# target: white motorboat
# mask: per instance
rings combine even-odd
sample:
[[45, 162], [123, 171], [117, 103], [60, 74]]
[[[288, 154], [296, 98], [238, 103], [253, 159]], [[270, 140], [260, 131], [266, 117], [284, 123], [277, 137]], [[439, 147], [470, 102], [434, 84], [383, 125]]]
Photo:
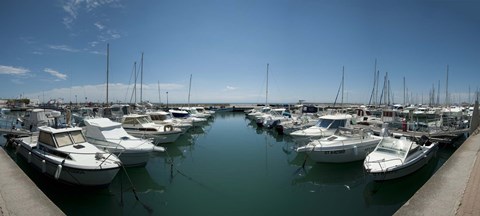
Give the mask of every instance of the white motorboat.
[[423, 137], [418, 145], [415, 141], [407, 140], [404, 136], [399, 139], [391, 137], [384, 137], [382, 141], [378, 145], [373, 152], [372, 152], [364, 159], [364, 168], [367, 174], [372, 175], [374, 180], [379, 181], [393, 179], [402, 177], [414, 172], [424, 166], [434, 155], [438, 149], [438, 143], [432, 143], [425, 137]]
[[179, 128], [175, 128], [171, 125], [162, 125], [156, 124], [146, 115], [132, 114], [124, 115], [122, 119], [122, 125], [125, 130], [131, 135], [140, 138], [153, 138], [155, 144], [170, 143], [176, 141], [182, 132]]
[[38, 135], [15, 139], [16, 151], [37, 169], [43, 173], [58, 180], [71, 184], [85, 186], [104, 186], [110, 184], [119, 170], [122, 162], [113, 154], [100, 150], [95, 146], [87, 142], [80, 127], [66, 128], [57, 129], [45, 126], [38, 127], [39, 132]]
[[188, 112], [192, 117], [208, 119], [209, 118], [213, 115], [212, 114], [205, 112], [200, 112], [194, 107], [180, 107], [180, 110]]
[[172, 125], [177, 128], [179, 128], [183, 131], [181, 132], [184, 133], [190, 129], [193, 125], [193, 121], [190, 119], [172, 118], [172, 117], [171, 113], [163, 111], [155, 111], [151, 112], [146, 112], [154, 123], [164, 125]]
[[334, 135], [315, 140], [307, 144], [296, 149], [297, 152], [304, 152], [313, 160], [317, 162], [332, 163], [343, 163], [364, 160], [367, 155], [375, 149], [375, 148], [382, 139], [383, 137], [375, 136], [371, 130], [365, 129], [356, 129], [339, 127], [336, 131]]
[[173, 118], [184, 119], [188, 119], [186, 120], [191, 121], [193, 126], [200, 126], [205, 124], [206, 122], [207, 124], [207, 119], [205, 118], [194, 117], [190, 115], [190, 113], [184, 110], [175, 110], [171, 109], [173, 110], [169, 110]]
[[315, 125], [305, 129], [292, 132], [290, 135], [295, 138], [297, 142], [309, 142], [310, 140], [328, 136], [333, 135], [337, 128], [342, 127], [350, 127], [350, 122], [353, 116], [346, 114], [337, 114], [335, 115], [326, 115], [321, 117]]
[[37, 131], [38, 127], [45, 126], [55, 126], [56, 123], [54, 119], [60, 117], [61, 113], [59, 111], [48, 109], [30, 109], [28, 110], [27, 110], [24, 116], [20, 119], [22, 123], [23, 128], [32, 131]]
[[198, 113], [204, 114], [208, 116], [209, 118], [214, 116], [215, 112], [216, 111], [211, 110], [207, 110], [203, 107], [194, 107]]
[[114, 122], [107, 118], [97, 118], [95, 119], [88, 119], [84, 120], [85, 126], [85, 136], [89, 142], [97, 146], [98, 148], [117, 155], [125, 166], [144, 166], [148, 161], [150, 157], [150, 153], [154, 151], [163, 152], [166, 150], [162, 147], [158, 147], [152, 144], [150, 140], [143, 139], [134, 137], [126, 132], [118, 122]]
[[313, 126], [317, 123], [319, 118], [315, 115], [306, 114], [302, 114], [301, 116], [291, 118], [280, 122], [275, 126], [275, 130], [280, 134], [286, 134], [288, 135], [296, 131], [305, 129]]
[[274, 127], [281, 121], [290, 117], [291, 117], [291, 114], [284, 108], [278, 108], [274, 109], [271, 109], [268, 113], [264, 113], [255, 117], [255, 120], [258, 127], [262, 127], [265, 126], [270, 129]]
[[246, 112], [246, 116], [248, 119], [255, 120], [256, 120], [257, 117], [264, 114], [269, 113], [271, 109], [270, 107], [262, 107], [262, 108], [258, 110], [259, 109], [254, 109], [247, 113]]

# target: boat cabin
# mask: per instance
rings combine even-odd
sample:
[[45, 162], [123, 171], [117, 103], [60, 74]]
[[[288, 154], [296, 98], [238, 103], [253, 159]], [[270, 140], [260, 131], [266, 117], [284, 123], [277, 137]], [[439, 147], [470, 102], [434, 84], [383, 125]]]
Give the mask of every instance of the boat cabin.
[[320, 119], [316, 124], [317, 127], [320, 127], [329, 129], [336, 129], [340, 127], [349, 127], [351, 124], [350, 120], [351, 122], [352, 116], [350, 115], [328, 115], [320, 117]]

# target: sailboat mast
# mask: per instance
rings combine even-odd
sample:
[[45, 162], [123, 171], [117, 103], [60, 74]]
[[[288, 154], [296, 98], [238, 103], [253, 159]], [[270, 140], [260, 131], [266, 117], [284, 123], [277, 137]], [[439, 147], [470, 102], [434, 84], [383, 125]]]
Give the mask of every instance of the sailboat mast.
[[136, 95], [137, 91], [136, 93], [137, 76], [136, 65], [136, 60], [134, 63], [134, 102], [136, 105], [136, 99], [137, 93]]
[[107, 42], [107, 67], [106, 65], [107, 69], [107, 73], [106, 88], [106, 103], [108, 107], [109, 101], [109, 94], [108, 96], [109, 90], [109, 45]]
[[403, 77], [403, 105], [405, 106], [406, 105], [405, 94], [406, 94], [405, 90], [406, 86], [405, 77]]
[[341, 108], [343, 108], [344, 91], [344, 66], [342, 66], [342, 85], [341, 83], [342, 87], [342, 91], [341, 104]]
[[377, 59], [375, 58], [374, 74], [374, 88], [372, 94], [374, 93], [375, 94], [374, 96], [374, 100], [373, 105], [376, 105], [377, 101], [377, 92], [376, 88], [378, 88], [378, 83], [377, 85], [378, 80], [377, 75]]
[[268, 86], [269, 70], [269, 65], [267, 62], [267, 72], [266, 76], [267, 74], [266, 83], [266, 99], [265, 106], [268, 106]]
[[[375, 95], [375, 104], [377, 105], [381, 105], [377, 102], [379, 102], [378, 99], [378, 94], [379, 78], [379, 70], [377, 70], [376, 79]], [[380, 100], [381, 102], [381, 97]]]
[[448, 78], [449, 79], [448, 75], [450, 74], [448, 74], [449, 70], [449, 65], [447, 64], [446, 79], [446, 100], [445, 98], [446, 107], [450, 106], [449, 105], [449, 101], [448, 90], [448, 80], [449, 82]]
[[192, 74], [190, 76], [189, 88], [188, 97], [188, 106], [190, 109], [190, 98], [191, 88]]
[[143, 55], [144, 55], [142, 51], [141, 60], [141, 82], [140, 97], [140, 103], [143, 103]]
[[161, 94], [159, 81], [157, 81], [158, 90], [159, 100], [159, 104], [161, 107]]

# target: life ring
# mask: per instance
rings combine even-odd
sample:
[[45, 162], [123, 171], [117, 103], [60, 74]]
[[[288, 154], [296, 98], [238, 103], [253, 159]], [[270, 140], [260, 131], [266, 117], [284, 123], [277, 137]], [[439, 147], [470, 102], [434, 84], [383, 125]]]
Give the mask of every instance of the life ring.
[[167, 132], [168, 131], [172, 131], [173, 130], [173, 126], [171, 125], [165, 125], [164, 127], [164, 131]]

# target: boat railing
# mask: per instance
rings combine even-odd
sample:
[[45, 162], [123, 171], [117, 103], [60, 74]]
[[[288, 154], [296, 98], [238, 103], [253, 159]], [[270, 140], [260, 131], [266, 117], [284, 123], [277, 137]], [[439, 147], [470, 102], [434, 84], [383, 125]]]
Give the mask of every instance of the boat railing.
[[[386, 166], [385, 169], [382, 165], [383, 162], [385, 164], [387, 162], [395, 161], [399, 160], [402, 165], [404, 162], [404, 160], [400, 158], [395, 158], [389, 159], [387, 160], [383, 159], [372, 161], [368, 160], [371, 158], [367, 155], [366, 159], [364, 160], [367, 161], [370, 163], [377, 163], [381, 169], [382, 172], [386, 172], [388, 168]], [[397, 166], [399, 165], [394, 165]]]
[[[64, 151], [66, 150], [59, 151], [52, 148], [44, 147], [42, 144], [39, 149], [41, 150], [43, 154], [43, 158], [46, 158], [47, 154], [53, 155], [64, 158], [62, 162], [61, 161], [62, 165], [65, 161], [65, 159], [71, 159], [70, 155], [94, 155], [97, 160], [99, 160], [103, 158], [103, 161], [99, 164], [99, 167], [101, 167], [103, 163], [109, 159], [112, 155], [114, 153], [102, 151], [100, 150], [96, 152], [80, 152]], [[30, 136], [30, 140], [32, 144], [37, 139], [33, 140], [34, 136]], [[56, 152], [61, 153], [61, 155], [54, 153]], [[104, 154], [108, 154], [108, 156], [104, 157]], [[73, 144], [76, 145], [82, 145], [80, 144]]]

